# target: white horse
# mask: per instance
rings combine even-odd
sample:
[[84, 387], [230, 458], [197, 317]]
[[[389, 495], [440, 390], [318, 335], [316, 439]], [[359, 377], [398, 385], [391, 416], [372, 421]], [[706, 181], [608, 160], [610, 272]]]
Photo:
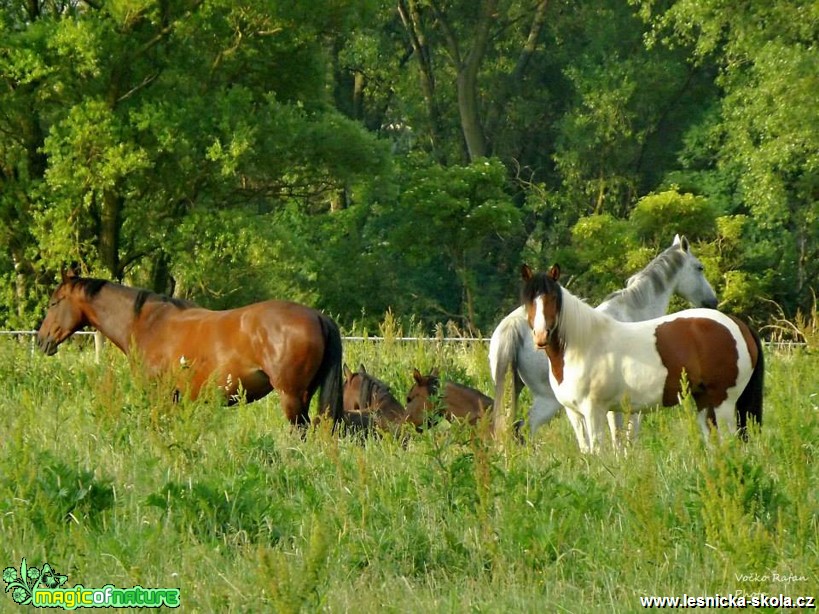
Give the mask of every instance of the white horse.
[[[703, 273], [704, 266], [691, 252], [688, 239], [676, 235], [671, 246], [662, 252], [643, 269], [628, 280], [625, 288], [610, 295], [596, 309], [620, 321], [637, 321], [651, 319], [665, 314], [672, 296], [678, 294], [695, 306], [713, 308], [717, 306], [717, 297]], [[530, 388], [534, 402], [528, 414], [530, 435], [556, 415], [561, 406], [556, 398], [549, 381], [549, 361], [545, 354], [535, 348], [522, 305], [506, 316], [495, 329], [490, 340], [489, 357], [491, 375], [495, 384], [494, 429], [499, 433], [505, 429], [506, 415], [502, 406], [506, 372], [512, 367], [514, 382], [512, 413], [517, 416], [517, 402], [524, 385]], [[608, 417], [613, 440], [617, 445], [623, 422], [621, 412], [611, 412]], [[570, 412], [569, 417], [579, 443], [587, 439], [582, 421], [578, 422]], [[632, 414], [629, 427], [629, 439], [635, 440], [639, 430], [640, 414]]]
[[586, 427], [587, 440], [580, 442], [582, 451], [598, 452], [602, 443], [605, 413], [626, 403], [637, 413], [659, 405], [672, 407], [680, 401], [683, 373], [687, 379], [690, 393], [699, 411], [699, 422], [706, 440], [712, 427], [734, 433], [739, 429], [744, 439], [749, 418], [761, 425], [764, 375], [763, 349], [759, 337], [745, 322], [712, 309], [690, 309], [646, 321], [621, 322], [592, 308], [559, 285], [559, 268], [555, 265], [548, 273], [535, 273], [524, 264], [522, 275], [525, 283], [522, 295], [527, 318], [535, 345], [546, 352], [550, 361], [549, 379], [557, 400]]

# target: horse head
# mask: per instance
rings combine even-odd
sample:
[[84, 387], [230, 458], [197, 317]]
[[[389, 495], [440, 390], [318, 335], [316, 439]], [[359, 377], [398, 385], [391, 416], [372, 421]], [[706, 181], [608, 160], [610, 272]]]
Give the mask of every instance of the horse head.
[[414, 367], [413, 372], [414, 382], [407, 395], [406, 413], [410, 422], [417, 425], [425, 423], [431, 414], [437, 413], [438, 408], [433, 398], [438, 396], [440, 384], [438, 369], [434, 369], [427, 375], [422, 375], [418, 369]]
[[521, 271], [524, 284], [522, 294], [522, 301], [525, 307], [529, 325], [532, 329], [535, 345], [542, 350], [549, 345], [551, 333], [555, 330], [560, 312], [562, 296], [561, 288], [558, 282], [560, 275], [560, 266], [556, 264], [547, 272], [534, 272], [528, 265], [524, 264]]
[[682, 264], [676, 276], [675, 291], [693, 305], [697, 307], [716, 308], [718, 303], [717, 297], [712, 287], [704, 275], [704, 267], [702, 263], [690, 250], [690, 244], [686, 237], [677, 234], [670, 250], [678, 249], [682, 256]]
[[366, 413], [372, 416], [370, 423], [385, 429], [390, 425], [397, 425], [408, 422], [419, 428], [423, 424], [423, 420], [418, 418], [413, 414], [407, 413], [404, 407], [394, 396], [390, 390], [388, 385], [368, 373], [362, 363], [357, 372], [353, 372], [344, 364], [343, 371], [345, 380], [344, 385], [343, 399], [344, 411], [349, 415], [353, 413]]
[[51, 296], [49, 301], [46, 315], [37, 333], [38, 346], [45, 354], [50, 356], [56, 353], [58, 347], [62, 342], [88, 323], [86, 316], [81, 306], [81, 302], [85, 297], [80, 295], [83, 289], [80, 276], [73, 265], [67, 270], [61, 272], [62, 280]]

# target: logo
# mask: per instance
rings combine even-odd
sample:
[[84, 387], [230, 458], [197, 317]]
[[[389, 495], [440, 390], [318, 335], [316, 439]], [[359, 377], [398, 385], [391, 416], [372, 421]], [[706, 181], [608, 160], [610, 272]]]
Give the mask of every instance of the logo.
[[47, 562], [40, 568], [29, 566], [23, 557], [19, 571], [13, 567], [8, 567], [3, 570], [2, 578], [6, 585], [5, 592], [10, 593], [13, 601], [20, 605], [30, 605], [36, 607], [55, 607], [70, 610], [93, 607], [141, 607], [158, 608], [164, 606], [176, 609], [180, 604], [180, 590], [176, 588], [144, 588], [140, 586], [121, 588], [108, 584], [100, 588], [87, 588], [80, 584], [67, 588], [63, 587], [67, 580], [67, 576], [59, 573]]

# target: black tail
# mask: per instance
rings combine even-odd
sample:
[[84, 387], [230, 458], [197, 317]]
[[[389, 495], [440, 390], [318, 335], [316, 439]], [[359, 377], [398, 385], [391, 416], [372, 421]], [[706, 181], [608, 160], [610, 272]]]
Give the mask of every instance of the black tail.
[[342, 345], [340, 332], [337, 324], [330, 317], [320, 313], [320, 321], [325, 343], [324, 357], [314, 378], [315, 385], [320, 386], [319, 405], [318, 415], [330, 414], [334, 421], [334, 426], [340, 423], [343, 417], [342, 390]]
[[749, 417], [761, 427], [762, 421], [764, 382], [764, 355], [762, 342], [757, 332], [748, 326], [750, 332], [758, 349], [758, 358], [750, 379], [737, 401], [738, 427], [740, 437], [747, 441], [748, 436], [747, 429]]

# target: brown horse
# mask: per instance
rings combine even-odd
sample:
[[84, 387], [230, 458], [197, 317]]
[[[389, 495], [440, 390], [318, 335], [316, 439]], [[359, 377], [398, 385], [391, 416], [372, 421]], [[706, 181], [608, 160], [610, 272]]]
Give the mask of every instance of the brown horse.
[[412, 424], [418, 431], [424, 423], [423, 407], [411, 412], [404, 408], [391, 392], [388, 385], [369, 374], [362, 363], [355, 373], [345, 364], [343, 368], [344, 378], [343, 397], [343, 422], [353, 430], [370, 430], [377, 429], [395, 433], [406, 423]]
[[63, 273], [62, 282], [52, 294], [46, 316], [38, 332], [39, 348], [48, 355], [54, 355], [60, 343], [87, 324], [99, 330], [128, 356], [136, 354], [150, 376], [172, 373], [178, 374], [178, 391], [186, 391], [195, 399], [204, 383], [211, 381], [223, 390], [229, 403], [235, 403], [242, 392], [250, 402], [260, 399], [276, 388], [285, 415], [292, 424], [309, 425], [309, 404], [315, 392], [320, 388], [319, 411], [338, 420], [342, 412], [341, 377], [342, 349], [339, 328], [329, 317], [311, 308], [292, 302], [270, 300], [227, 311], [211, 311], [187, 302], [99, 279], [83, 278], [71, 270]]
[[[474, 425], [482, 418], [486, 411], [493, 407], [493, 399], [473, 388], [447, 380], [440, 398], [444, 417], [449, 421], [462, 420]], [[422, 375], [417, 369], [413, 369], [413, 377], [415, 382], [407, 396], [407, 412], [420, 412], [432, 416], [441, 413], [441, 408], [436, 400], [440, 390], [440, 382], [438, 370], [434, 369], [427, 375]]]

